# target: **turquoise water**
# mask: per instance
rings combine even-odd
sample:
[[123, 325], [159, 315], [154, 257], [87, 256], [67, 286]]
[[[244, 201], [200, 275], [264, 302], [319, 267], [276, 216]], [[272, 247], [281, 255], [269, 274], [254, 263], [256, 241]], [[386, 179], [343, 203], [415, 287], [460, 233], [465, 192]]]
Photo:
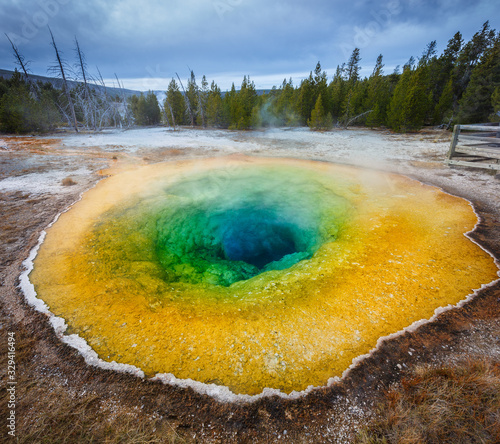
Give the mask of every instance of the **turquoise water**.
[[157, 191], [147, 197], [125, 203], [103, 215], [94, 231], [96, 248], [108, 250], [109, 262], [115, 263], [117, 272], [126, 264], [142, 261], [155, 264], [154, 275], [159, 276], [164, 283], [204, 284], [227, 287], [238, 281], [246, 280], [268, 271], [286, 269], [301, 261], [310, 259], [322, 244], [335, 240], [346, 223], [352, 207], [347, 198], [335, 193], [324, 178], [304, 168], [278, 167], [249, 167], [239, 167], [236, 171], [218, 170], [192, 175], [171, 185], [157, 183]]

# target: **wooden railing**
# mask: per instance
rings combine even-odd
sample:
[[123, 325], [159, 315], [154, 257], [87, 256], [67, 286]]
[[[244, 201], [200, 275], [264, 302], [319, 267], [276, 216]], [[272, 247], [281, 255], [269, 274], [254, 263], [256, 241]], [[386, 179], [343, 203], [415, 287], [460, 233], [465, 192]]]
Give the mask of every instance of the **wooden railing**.
[[449, 165], [455, 165], [496, 170], [500, 170], [500, 128], [499, 123], [485, 123], [487, 124], [467, 125], [455, 125], [449, 151], [446, 162]]

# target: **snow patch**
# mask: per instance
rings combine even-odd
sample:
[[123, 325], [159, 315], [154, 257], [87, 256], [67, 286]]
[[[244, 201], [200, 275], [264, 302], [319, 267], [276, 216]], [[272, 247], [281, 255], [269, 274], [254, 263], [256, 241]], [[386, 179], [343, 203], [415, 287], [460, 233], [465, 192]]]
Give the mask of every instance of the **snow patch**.
[[52, 194], [58, 194], [62, 192], [67, 192], [72, 191], [70, 187], [61, 185], [64, 178], [70, 177], [77, 181], [78, 177], [87, 176], [92, 172], [87, 168], [83, 167], [72, 171], [55, 171], [40, 173], [31, 173], [23, 175], [9, 177], [0, 181], [0, 192], [13, 192], [20, 191], [34, 195], [47, 193]]

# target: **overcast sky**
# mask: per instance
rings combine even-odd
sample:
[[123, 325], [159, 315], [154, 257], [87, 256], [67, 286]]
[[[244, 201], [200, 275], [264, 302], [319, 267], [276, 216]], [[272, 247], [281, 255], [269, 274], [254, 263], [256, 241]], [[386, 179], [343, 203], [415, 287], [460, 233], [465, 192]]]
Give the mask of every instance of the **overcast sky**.
[[[141, 90], [164, 90], [177, 71], [182, 79], [189, 76], [188, 65], [199, 79], [204, 73], [209, 81], [215, 80], [223, 91], [230, 88], [232, 81], [239, 87], [244, 74], [249, 75], [260, 90], [281, 84], [282, 79], [292, 77], [296, 85], [320, 62], [331, 78], [337, 65], [346, 61], [354, 48], [359, 46], [361, 53], [362, 75], [369, 75], [379, 54], [384, 54], [385, 72], [392, 72], [396, 65], [402, 65], [412, 56], [418, 57], [430, 41], [437, 40], [439, 52], [456, 32], [460, 30], [467, 41], [487, 19], [493, 28], [500, 30], [499, 0], [389, 0], [379, 2], [364, 0], [87, 0], [0, 0], [0, 27], [14, 42], [30, 64], [31, 72], [47, 76], [47, 69], [55, 60], [47, 25], [51, 28], [64, 57], [70, 64], [74, 63], [74, 39], [76, 35], [86, 56], [90, 71], [95, 74], [97, 65], [105, 79], [113, 79], [115, 72], [127, 88]], [[0, 69], [13, 69], [15, 65], [10, 44], [3, 34], [0, 40]]]

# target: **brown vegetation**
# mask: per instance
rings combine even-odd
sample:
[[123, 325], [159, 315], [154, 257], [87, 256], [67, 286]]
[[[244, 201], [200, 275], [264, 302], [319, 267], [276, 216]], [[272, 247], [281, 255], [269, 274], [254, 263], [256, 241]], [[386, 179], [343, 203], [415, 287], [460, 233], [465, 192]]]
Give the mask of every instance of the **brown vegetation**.
[[456, 444], [491, 443], [500, 443], [500, 363], [492, 360], [485, 359], [464, 362], [442, 367], [422, 366], [415, 368], [412, 373], [387, 392], [387, 397], [380, 405], [376, 417], [371, 424], [361, 432], [357, 440], [358, 444], [387, 443], [452, 443]]
[[[168, 423], [157, 417], [145, 415], [141, 412], [115, 405], [111, 397], [94, 391], [59, 385], [53, 375], [48, 374], [43, 378], [33, 378], [34, 374], [39, 372], [36, 340], [28, 332], [18, 325], [3, 325], [0, 329], [0, 340], [2, 345], [7, 344], [8, 330], [16, 332], [16, 353], [15, 358], [17, 366], [16, 379], [16, 413], [16, 435], [18, 443], [160, 443], [185, 443]], [[4, 379], [8, 361], [7, 352], [0, 354], [0, 373]], [[0, 417], [8, 418], [7, 403], [3, 401], [0, 405]], [[5, 394], [5, 387], [2, 387], [2, 399], [6, 399]], [[54, 369], [45, 368], [49, 373]]]
[[[291, 401], [272, 396], [251, 404], [226, 404], [192, 391], [86, 365], [80, 354], [59, 340], [45, 316], [27, 305], [17, 285], [23, 261], [37, 242], [41, 231], [99, 178], [95, 173], [59, 195], [32, 195], [19, 191], [0, 192], [0, 381], [6, 381], [7, 332], [16, 332], [16, 437], [8, 441], [5, 426], [0, 436], [0, 442], [43, 443], [157, 443], [276, 443], [350, 443], [357, 430], [369, 423], [357, 443], [468, 442], [499, 443], [498, 426], [500, 422], [498, 406], [500, 343], [500, 283], [482, 289], [477, 296], [462, 307], [445, 312], [434, 321], [382, 343], [376, 352], [361, 362], [338, 383], [315, 390], [303, 397]], [[472, 200], [481, 221], [473, 235], [473, 239], [500, 258], [500, 213], [496, 188], [487, 186], [492, 177], [437, 167], [425, 153], [419, 161], [421, 175], [416, 177]], [[60, 140], [49, 143], [47, 138], [2, 138], [10, 148], [3, 154], [3, 161], [28, 153], [34, 154], [22, 172], [67, 171], [62, 164], [45, 161]], [[79, 152], [65, 149], [64, 153], [73, 155], [78, 167], [110, 158], [110, 154], [87, 146]], [[150, 157], [153, 162], [165, 160], [169, 147], [164, 149], [141, 149], [135, 161], [142, 163], [142, 157]], [[0, 388], [0, 418], [6, 418], [5, 385]], [[182, 151], [188, 156], [208, 155], [201, 149], [190, 148]], [[430, 435], [452, 430], [447, 425], [470, 434]], [[477, 362], [443, 365], [439, 363], [455, 363], [469, 356]], [[132, 163], [132, 157], [120, 152], [116, 157]], [[412, 435], [408, 424], [414, 424], [419, 435]], [[417, 141], [416, 136], [406, 136], [405, 140]], [[403, 414], [413, 422], [403, 422]], [[378, 411], [372, 407], [382, 401]], [[475, 179], [479, 186], [469, 186]], [[5, 162], [6, 177], [10, 174]], [[452, 173], [454, 182], [447, 180]]]
[[62, 185], [65, 186], [72, 186], [77, 184], [75, 183], [71, 177], [67, 177], [62, 180]]

